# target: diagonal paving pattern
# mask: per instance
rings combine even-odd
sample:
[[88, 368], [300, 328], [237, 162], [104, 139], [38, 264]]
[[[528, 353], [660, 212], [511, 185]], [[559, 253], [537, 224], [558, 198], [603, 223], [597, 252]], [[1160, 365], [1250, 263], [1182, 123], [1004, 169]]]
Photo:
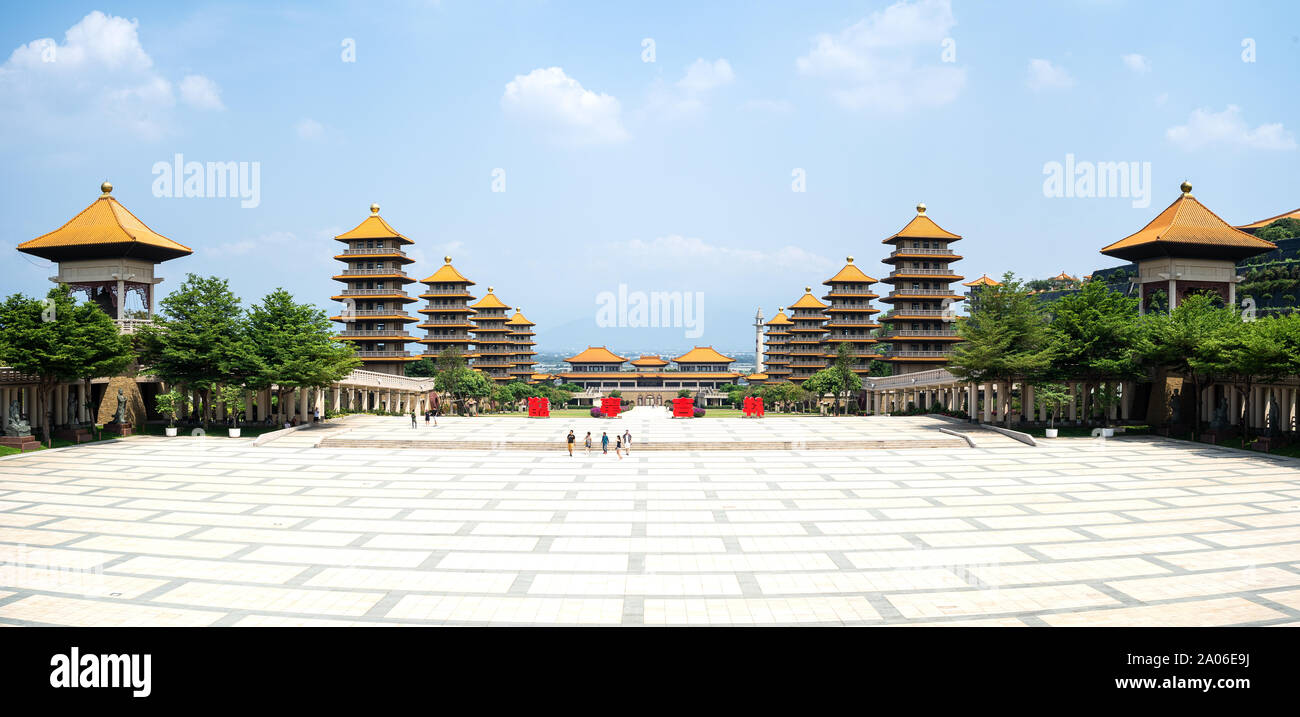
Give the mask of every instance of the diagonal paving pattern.
[[[559, 446], [552, 452], [335, 449], [282, 440], [254, 448], [250, 440], [141, 437], [0, 459], [0, 625], [742, 625], [795, 624], [1181, 625], [1300, 624], [1300, 462], [1157, 439], [1059, 439], [1034, 449], [1012, 441], [962, 448], [849, 451], [681, 451], [569, 457]], [[365, 429], [402, 433], [408, 419], [367, 417]], [[808, 419], [798, 430], [822, 430], [823, 419]], [[889, 430], [926, 429], [910, 419]]]

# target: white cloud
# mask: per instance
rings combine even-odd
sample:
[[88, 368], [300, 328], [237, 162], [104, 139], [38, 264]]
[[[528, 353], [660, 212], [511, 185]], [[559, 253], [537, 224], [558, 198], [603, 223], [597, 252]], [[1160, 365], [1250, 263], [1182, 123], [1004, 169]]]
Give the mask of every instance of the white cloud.
[[500, 104], [506, 112], [525, 121], [536, 123], [556, 141], [567, 144], [598, 144], [621, 142], [629, 136], [621, 120], [621, 105], [617, 99], [609, 95], [585, 89], [578, 81], [567, 76], [561, 67], [535, 69], [527, 75], [519, 75], [506, 85]]
[[812, 272], [822, 272], [832, 268], [832, 261], [797, 246], [789, 245], [769, 251], [721, 246], [708, 243], [701, 239], [673, 234], [648, 240], [634, 239], [617, 244], [609, 256], [618, 257], [619, 261], [634, 259], [638, 267], [688, 269], [692, 267], [704, 267], [713, 272], [719, 265], [739, 266], [752, 270], [785, 272], [793, 265]]
[[1151, 67], [1150, 60], [1141, 54], [1133, 53], [1122, 55], [1122, 61], [1126, 67], [1136, 73], [1143, 74], [1151, 71]]
[[181, 99], [184, 103], [197, 109], [212, 110], [221, 110], [225, 108], [220, 96], [220, 89], [216, 83], [203, 75], [189, 75], [183, 78], [179, 86]]
[[645, 112], [659, 119], [674, 119], [695, 115], [705, 108], [709, 95], [715, 90], [734, 81], [735, 75], [728, 61], [722, 58], [711, 62], [700, 57], [688, 67], [683, 77], [672, 86], [667, 86], [661, 81], [657, 81], [649, 91]]
[[700, 57], [688, 68], [686, 74], [676, 85], [687, 92], [696, 93], [707, 92], [734, 81], [734, 73], [728, 61], [721, 58], [711, 63]]
[[786, 114], [794, 111], [794, 107], [790, 102], [783, 100], [751, 99], [742, 104], [741, 109], [746, 111], [763, 112], [767, 112], [775, 114]]
[[310, 118], [304, 118], [296, 123], [294, 127], [296, 133], [299, 138], [308, 141], [316, 141], [322, 139], [325, 134], [325, 129], [322, 124]]
[[949, 0], [917, 0], [913, 2], [900, 1], [854, 24], [834, 35], [824, 33], [816, 36], [810, 53], [796, 60], [796, 66], [803, 75], [827, 78], [833, 85], [831, 96], [840, 104], [851, 109], [866, 109], [899, 112], [914, 107], [941, 106], [955, 100], [965, 84], [966, 70], [954, 64], [941, 62], [941, 52], [956, 23]]
[[[170, 133], [176, 94], [171, 81], [159, 72], [138, 39], [138, 21], [92, 11], [65, 32], [63, 43], [43, 37], [16, 48], [0, 68], [0, 135], [19, 142], [35, 134], [44, 137], [97, 136], [117, 130], [145, 138], [156, 138]], [[220, 107], [219, 91], [214, 83], [199, 75], [191, 75], [182, 82], [181, 97], [188, 105], [208, 110]]]
[[214, 256], [243, 256], [255, 251], [263, 252], [299, 243], [296, 235], [292, 232], [280, 231], [275, 231], [253, 238], [248, 238], [224, 243], [204, 249], [205, 253]]
[[1031, 59], [1029, 62], [1027, 83], [1031, 90], [1039, 91], [1053, 89], [1063, 89], [1073, 86], [1074, 80], [1064, 68], [1054, 65], [1050, 61], [1043, 59]]
[[1224, 111], [1217, 113], [1204, 109], [1198, 109], [1192, 112], [1187, 123], [1169, 128], [1166, 132], [1167, 139], [1184, 150], [1194, 150], [1211, 146], [1231, 146], [1267, 150], [1293, 150], [1297, 148], [1295, 136], [1280, 123], [1263, 124], [1251, 129], [1241, 115], [1240, 107], [1229, 105]]

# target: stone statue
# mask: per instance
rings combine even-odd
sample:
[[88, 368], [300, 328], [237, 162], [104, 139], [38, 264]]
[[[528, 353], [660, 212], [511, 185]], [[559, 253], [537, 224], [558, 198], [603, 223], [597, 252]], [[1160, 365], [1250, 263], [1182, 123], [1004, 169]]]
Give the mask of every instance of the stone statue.
[[15, 399], [10, 402], [8, 418], [5, 427], [5, 435], [12, 437], [25, 437], [31, 435], [31, 428], [29, 422], [21, 418], [21, 408], [19, 400]]
[[79, 404], [75, 392], [69, 391], [67, 406], [67, 425], [71, 428], [79, 428], [78, 414]]
[[1228, 419], [1227, 417], [1228, 407], [1226, 398], [1220, 400], [1214, 411], [1210, 424], [1211, 430], [1220, 431], [1226, 428]]
[[117, 395], [117, 406], [113, 419], [110, 423], [117, 424], [122, 424], [126, 423], [126, 405], [127, 401], [123, 389], [119, 388]]
[[1170, 421], [1171, 424], [1178, 424], [1182, 423], [1182, 398], [1179, 390], [1175, 389], [1171, 394], [1169, 399]]
[[1280, 419], [1278, 402], [1274, 401], [1270, 392], [1266, 400], [1268, 408], [1267, 411], [1267, 419], [1268, 423], [1267, 428], [1264, 434], [1267, 436], [1275, 436], [1279, 434], [1278, 426]]

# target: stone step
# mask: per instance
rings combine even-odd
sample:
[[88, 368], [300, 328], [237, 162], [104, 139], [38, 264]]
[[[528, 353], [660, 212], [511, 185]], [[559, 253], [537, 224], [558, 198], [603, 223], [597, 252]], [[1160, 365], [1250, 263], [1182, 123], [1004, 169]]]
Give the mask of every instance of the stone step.
[[[935, 448], [968, 448], [967, 443], [960, 438], [947, 438], [899, 440], [823, 441], [796, 442], [780, 441], [726, 442], [640, 442], [632, 444], [635, 451], [723, 451], [768, 450], [790, 451], [799, 450], [869, 450]], [[320, 448], [455, 450], [557, 451], [565, 452], [564, 443], [547, 442], [505, 441], [493, 442], [485, 441], [381, 440], [357, 439], [341, 437], [325, 437], [316, 446]], [[584, 450], [580, 444], [575, 446], [575, 454]]]

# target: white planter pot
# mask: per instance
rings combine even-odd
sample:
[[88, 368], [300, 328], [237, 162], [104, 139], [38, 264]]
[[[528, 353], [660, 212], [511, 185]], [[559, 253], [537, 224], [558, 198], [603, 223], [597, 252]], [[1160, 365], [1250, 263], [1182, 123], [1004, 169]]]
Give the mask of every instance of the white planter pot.
[[1109, 438], [1114, 436], [1115, 432], [1115, 428], [1102, 428], [1102, 436], [1105, 438]]
[[234, 438], [239, 438], [241, 435], [241, 428], [229, 428], [229, 437]]
[[165, 427], [165, 435], [168, 437], [173, 437], [177, 436], [178, 431], [178, 427]]
[[1047, 438], [1057, 438], [1059, 429], [1053, 428], [1045, 428], [1045, 434]]

